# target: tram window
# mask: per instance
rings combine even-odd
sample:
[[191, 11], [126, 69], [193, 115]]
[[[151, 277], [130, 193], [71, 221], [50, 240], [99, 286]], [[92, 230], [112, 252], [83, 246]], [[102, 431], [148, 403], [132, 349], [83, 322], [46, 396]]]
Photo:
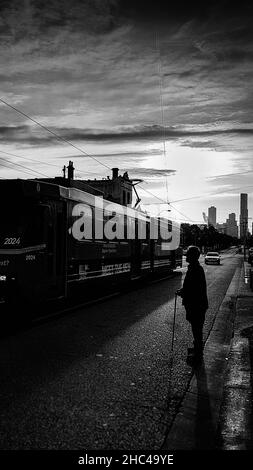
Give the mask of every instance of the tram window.
[[62, 212], [58, 212], [57, 215], [56, 237], [56, 272], [57, 274], [61, 274], [63, 267], [63, 248], [64, 250], [63, 236], [64, 218]]
[[138, 239], [145, 240], [147, 239], [147, 225], [145, 220], [139, 220], [137, 221]]
[[54, 251], [54, 230], [53, 225], [51, 222], [48, 226], [48, 252], [51, 253]]
[[44, 240], [43, 225], [44, 227], [44, 208], [37, 206], [32, 207], [28, 207], [24, 214], [24, 242], [28, 245], [32, 245], [42, 243]]
[[129, 216], [125, 218], [125, 235], [128, 240], [134, 240], [136, 236], [136, 222], [135, 218]]
[[147, 240], [150, 241], [150, 222], [147, 222], [146, 225], [147, 236]]
[[6, 238], [13, 238], [20, 239], [20, 245], [21, 243], [21, 237], [23, 233], [23, 223], [21, 214], [20, 210], [22, 209], [18, 206], [11, 206], [13, 207], [7, 206], [9, 207], [1, 207], [1, 229], [0, 233], [1, 245], [6, 243]]
[[0, 237], [0, 244], [3, 245], [7, 244], [8, 240], [11, 240], [10, 247], [21, 246], [29, 246], [41, 243], [43, 240], [43, 217], [39, 206], [30, 206], [24, 207], [25, 202], [22, 200], [22, 205], [18, 204], [14, 205], [9, 205], [2, 210], [2, 219]]

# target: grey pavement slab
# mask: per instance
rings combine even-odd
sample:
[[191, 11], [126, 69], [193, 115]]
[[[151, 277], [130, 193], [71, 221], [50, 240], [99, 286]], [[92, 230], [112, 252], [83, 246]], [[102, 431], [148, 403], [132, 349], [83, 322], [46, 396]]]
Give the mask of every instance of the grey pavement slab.
[[253, 293], [249, 285], [249, 266], [244, 262], [244, 267], [241, 273], [240, 284], [240, 289], [236, 305], [236, 316], [234, 324], [234, 335], [229, 356], [229, 361], [224, 386], [223, 400], [221, 409], [220, 420], [220, 447], [224, 450], [253, 450], [252, 415], [252, 391], [253, 351]]

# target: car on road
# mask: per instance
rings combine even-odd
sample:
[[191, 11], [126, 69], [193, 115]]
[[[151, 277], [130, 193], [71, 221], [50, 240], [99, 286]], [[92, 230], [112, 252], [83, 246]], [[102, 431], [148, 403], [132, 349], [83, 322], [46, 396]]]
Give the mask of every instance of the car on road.
[[215, 264], [220, 265], [220, 260], [221, 258], [218, 252], [207, 252], [207, 253], [204, 260], [205, 264]]

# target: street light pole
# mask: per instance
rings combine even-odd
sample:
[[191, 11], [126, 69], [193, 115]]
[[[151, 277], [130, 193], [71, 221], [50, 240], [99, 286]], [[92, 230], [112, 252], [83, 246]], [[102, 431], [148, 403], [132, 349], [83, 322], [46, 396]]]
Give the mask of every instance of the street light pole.
[[243, 220], [243, 235], [244, 251], [244, 261], [246, 261], [246, 244], [248, 224], [248, 220], [253, 218], [249, 217], [244, 217]]

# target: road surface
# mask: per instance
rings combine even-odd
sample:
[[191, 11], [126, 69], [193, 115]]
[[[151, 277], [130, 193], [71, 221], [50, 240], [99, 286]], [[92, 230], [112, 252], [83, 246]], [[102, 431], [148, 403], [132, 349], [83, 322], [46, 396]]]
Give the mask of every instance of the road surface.
[[[193, 369], [186, 363], [187, 349], [193, 344], [189, 325], [185, 319], [185, 312], [179, 298], [176, 319], [173, 358], [171, 354], [174, 302], [174, 292], [181, 286], [187, 268], [184, 261], [184, 267], [169, 279], [153, 283], [76, 312], [0, 340], [1, 389], [0, 394], [0, 449], [77, 449], [156, 450], [161, 448], [189, 383]], [[233, 249], [223, 254], [221, 266], [204, 266], [208, 287], [209, 307], [204, 328], [204, 340], [208, 337], [218, 310], [240, 261]]]

